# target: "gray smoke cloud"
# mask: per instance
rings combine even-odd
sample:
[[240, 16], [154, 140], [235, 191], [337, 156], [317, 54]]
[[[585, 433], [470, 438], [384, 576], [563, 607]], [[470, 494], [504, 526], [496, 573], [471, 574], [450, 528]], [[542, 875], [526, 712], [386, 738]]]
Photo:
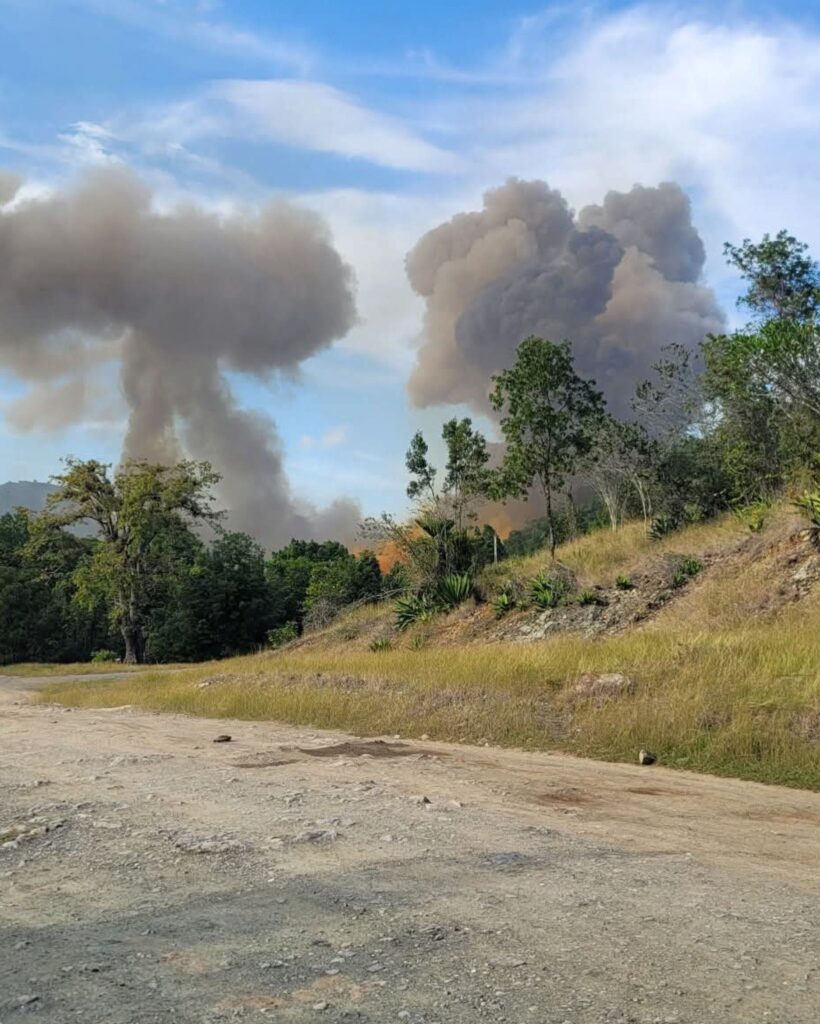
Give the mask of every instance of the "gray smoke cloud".
[[614, 412], [626, 413], [637, 382], [648, 375], [665, 345], [676, 343], [693, 349], [707, 333], [721, 330], [725, 321], [712, 291], [699, 282], [705, 258], [703, 245], [692, 223], [689, 199], [676, 183], [664, 183], [656, 188], [635, 187], [627, 193], [609, 192], [600, 206], [587, 206], [576, 217], [560, 193], [541, 181], [511, 180], [486, 194], [481, 212], [461, 213], [424, 235], [407, 257], [406, 268], [412, 287], [426, 299], [424, 337], [409, 384], [410, 397], [419, 406], [462, 401], [486, 411], [491, 375], [513, 363], [517, 346], [528, 334], [572, 342], [577, 370], [598, 382]]
[[50, 195], [9, 203], [21, 184], [15, 176], [0, 174], [0, 304], [0, 365], [34, 384], [34, 390], [13, 406], [9, 419], [20, 429], [50, 428], [84, 420], [92, 373], [102, 362], [119, 359], [122, 391], [130, 411], [123, 455], [165, 461], [184, 455], [210, 460], [223, 477], [222, 498], [231, 511], [230, 526], [250, 532], [267, 544], [280, 544], [292, 537], [351, 537], [359, 514], [353, 503], [341, 500], [325, 510], [316, 510], [291, 495], [274, 422], [237, 406], [225, 375], [231, 369], [265, 378], [276, 371], [293, 372], [301, 362], [346, 333], [354, 323], [353, 274], [337, 253], [321, 218], [285, 202], [273, 202], [257, 213], [220, 217], [189, 205], [163, 214], [155, 209], [150, 190], [127, 170], [108, 169], [91, 174], [74, 186]]

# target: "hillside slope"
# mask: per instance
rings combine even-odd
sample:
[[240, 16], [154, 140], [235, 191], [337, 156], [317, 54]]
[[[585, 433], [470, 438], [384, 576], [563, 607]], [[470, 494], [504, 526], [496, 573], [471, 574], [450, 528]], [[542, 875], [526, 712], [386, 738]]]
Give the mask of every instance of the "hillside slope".
[[[325, 630], [279, 651], [194, 668], [170, 675], [152, 672], [117, 683], [61, 685], [50, 690], [51, 697], [84, 705], [128, 704], [223, 717], [276, 719], [367, 734], [425, 735], [442, 740], [561, 750], [604, 759], [634, 761], [641, 747], [654, 751], [662, 764], [820, 790], [820, 557], [801, 536], [801, 522], [784, 507], [777, 509], [762, 532], [752, 534], [734, 517], [688, 528], [657, 543], [646, 538], [638, 525], [586, 537], [559, 550], [559, 560], [601, 603], [515, 610], [498, 620], [489, 601], [468, 601], [454, 612], [397, 634], [391, 607], [373, 606], [352, 611]], [[480, 582], [486, 599], [506, 585], [522, 585], [546, 565], [543, 555], [495, 566]], [[682, 559], [703, 566], [695, 575], [678, 575]], [[616, 578], [628, 578], [630, 589], [619, 589]]]

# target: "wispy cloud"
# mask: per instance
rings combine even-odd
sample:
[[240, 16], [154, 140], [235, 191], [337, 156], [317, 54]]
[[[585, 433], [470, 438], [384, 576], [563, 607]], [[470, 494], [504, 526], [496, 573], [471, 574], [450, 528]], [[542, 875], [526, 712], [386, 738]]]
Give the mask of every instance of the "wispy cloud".
[[369, 108], [353, 97], [329, 85], [319, 82], [292, 80], [273, 80], [261, 81], [233, 80], [213, 84], [208, 97], [222, 99], [231, 109], [234, 123], [244, 124], [247, 129], [276, 141], [306, 149], [366, 160], [385, 167], [432, 172], [452, 172], [463, 168], [462, 160], [428, 142], [397, 119]]
[[299, 447], [304, 450], [332, 449], [342, 445], [347, 439], [347, 428], [342, 425], [329, 428], [325, 433], [318, 437], [314, 437], [309, 435], [302, 435], [299, 442]]
[[303, 44], [244, 29], [214, 16], [218, 5], [200, 0], [66, 0], [73, 5], [85, 7], [105, 16], [170, 39], [230, 56], [268, 62], [299, 74], [308, 74], [317, 62], [314, 52]]

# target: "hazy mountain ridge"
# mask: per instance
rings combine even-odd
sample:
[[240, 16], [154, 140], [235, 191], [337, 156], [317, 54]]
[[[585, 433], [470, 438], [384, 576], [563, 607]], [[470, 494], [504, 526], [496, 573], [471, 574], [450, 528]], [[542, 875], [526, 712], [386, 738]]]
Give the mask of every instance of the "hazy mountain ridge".
[[13, 511], [16, 507], [23, 507], [35, 511], [39, 511], [44, 507], [47, 496], [58, 488], [53, 484], [34, 480], [24, 481], [11, 481], [0, 484], [0, 515]]

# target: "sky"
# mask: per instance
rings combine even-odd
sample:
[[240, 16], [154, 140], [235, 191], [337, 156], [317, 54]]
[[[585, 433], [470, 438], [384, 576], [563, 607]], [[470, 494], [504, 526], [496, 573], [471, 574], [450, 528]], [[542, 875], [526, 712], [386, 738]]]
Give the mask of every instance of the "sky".
[[[463, 407], [412, 408], [405, 389], [421, 334], [423, 307], [404, 273], [404, 257], [423, 233], [459, 211], [480, 208], [482, 193], [513, 176], [544, 179], [578, 207], [601, 201], [606, 191], [675, 180], [686, 190], [707, 252], [705, 274], [732, 322], [739, 283], [724, 263], [721, 244], [787, 228], [820, 252], [820, 210], [816, 198], [820, 141], [820, 5], [812, 0], [720, 3], [520, 3], [516, 0], [339, 2], [312, 0], [0, 0], [0, 167], [23, 174], [28, 196], [59, 188], [91, 167], [125, 164], [146, 180], [161, 208], [189, 202], [229, 214], [283, 195], [320, 213], [328, 222], [336, 248], [356, 272], [358, 320], [350, 332], [287, 376], [254, 377], [232, 372], [229, 380], [243, 408], [264, 412], [277, 422], [292, 490], [320, 507], [341, 496], [356, 499], [366, 514], [404, 510], [404, 449], [419, 427], [432, 439], [444, 419], [469, 412]], [[103, 370], [107, 395], [80, 425], [22, 424], [18, 411], [29, 386], [0, 367], [0, 479], [47, 479], [65, 454], [117, 461], [127, 413], [114, 365]], [[491, 435], [494, 426], [474, 416]]]

